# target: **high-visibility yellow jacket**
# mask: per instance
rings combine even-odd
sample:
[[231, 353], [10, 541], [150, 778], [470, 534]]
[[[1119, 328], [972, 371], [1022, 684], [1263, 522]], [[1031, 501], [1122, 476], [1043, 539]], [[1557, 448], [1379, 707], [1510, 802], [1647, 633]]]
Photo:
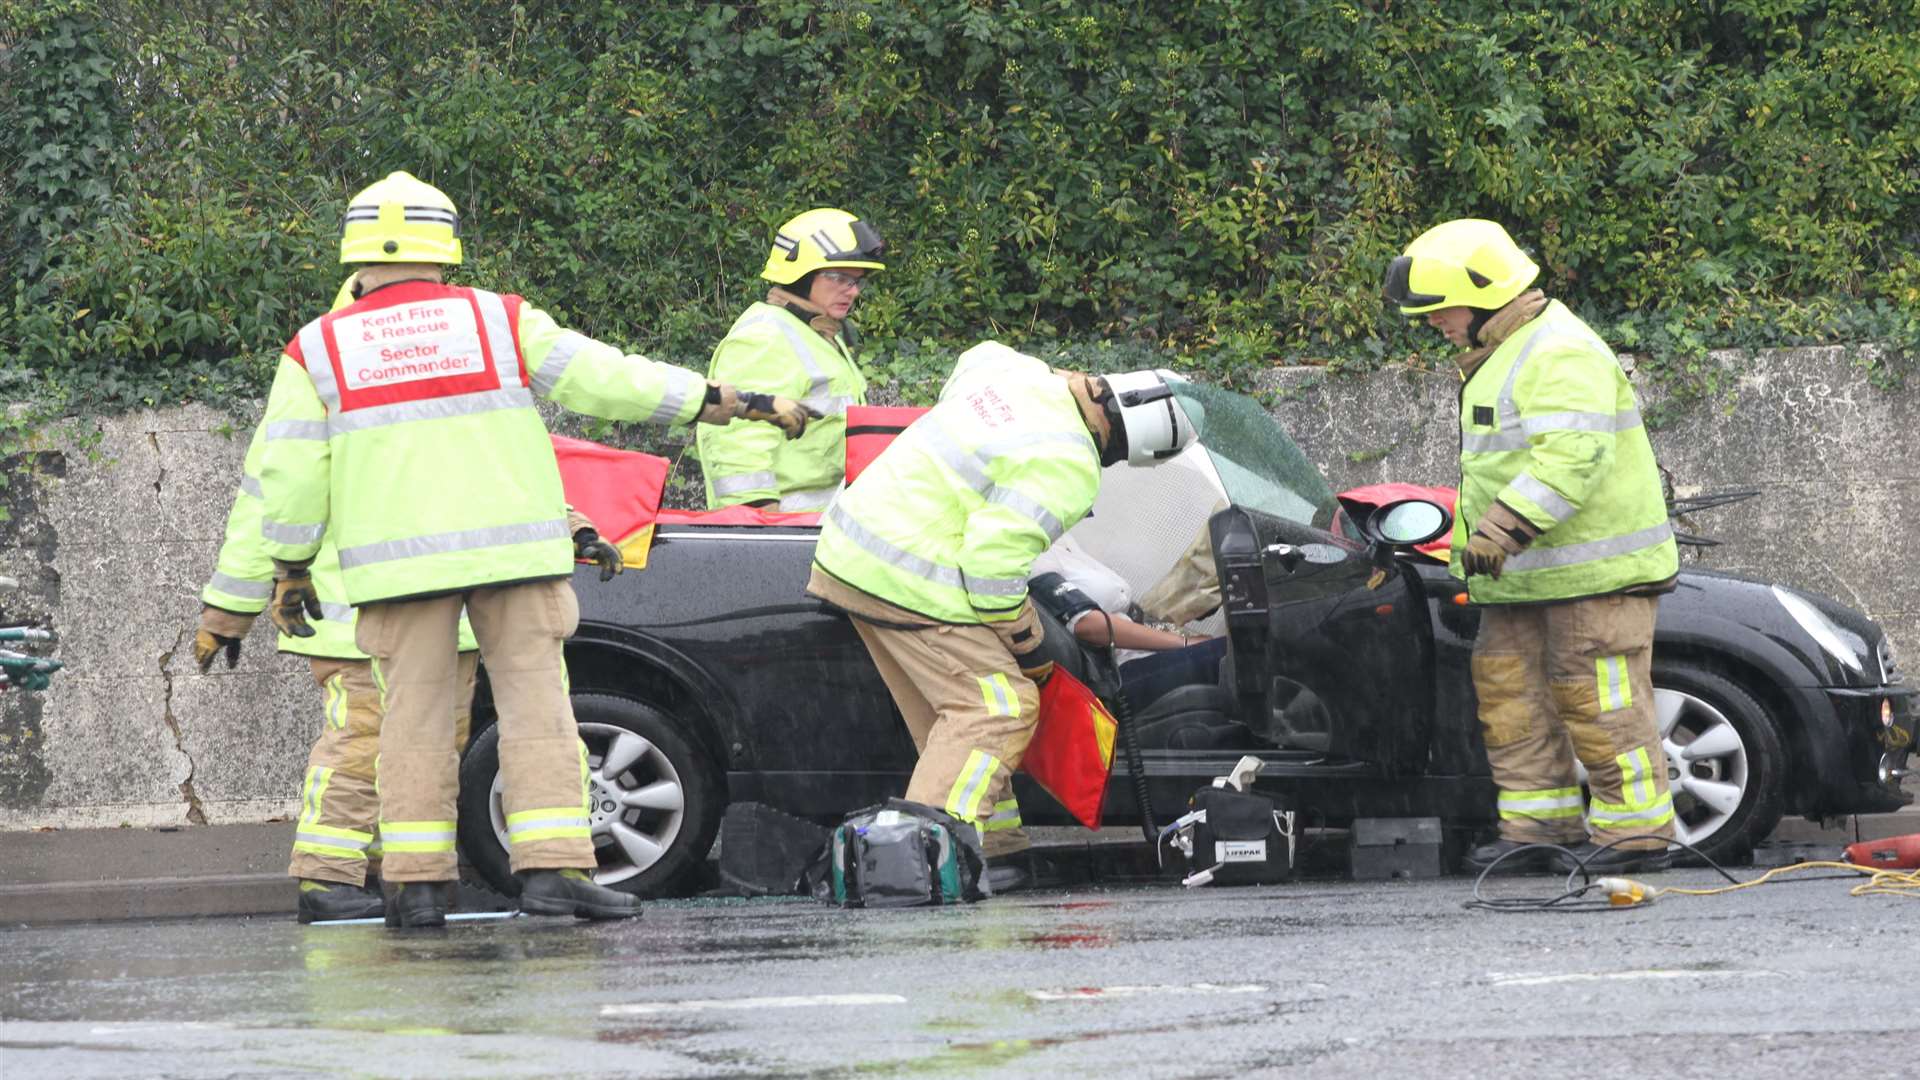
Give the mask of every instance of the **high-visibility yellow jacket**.
[[1033, 560], [1086, 514], [1098, 492], [1099, 455], [1065, 379], [1028, 360], [954, 382], [936, 407], [909, 426], [835, 501], [824, 517], [814, 560], [827, 573], [880, 599], [939, 621], [970, 625], [1008, 620], [1020, 613]]
[[1543, 531], [1526, 550], [1507, 559], [1499, 580], [1480, 574], [1467, 579], [1471, 601], [1488, 604], [1522, 603], [1576, 599], [1666, 580], [1678, 571], [1677, 553], [1653, 453], [1630, 382], [1611, 351], [1586, 324], [1557, 301], [1503, 342], [1463, 385], [1460, 398], [1462, 480], [1452, 542], [1451, 573], [1462, 578], [1461, 554], [1479, 517], [1497, 499]]
[[[225, 538], [217, 558], [216, 569], [201, 594], [204, 603], [240, 614], [259, 615], [272, 597], [274, 566], [261, 533], [262, 503], [258, 472], [266, 427], [256, 427], [245, 460], [241, 482], [227, 520]], [[355, 660], [369, 659], [356, 645], [357, 611], [346, 603], [337, 550], [326, 533], [309, 569], [322, 609], [322, 619], [309, 621], [315, 632], [312, 637], [300, 638], [282, 633], [276, 637], [279, 651], [300, 655]], [[459, 650], [477, 650], [477, 642], [463, 612], [459, 626]]]
[[353, 604], [570, 575], [573, 561], [564, 497], [550, 438], [532, 404], [535, 393], [573, 410], [615, 420], [690, 423], [702, 408], [707, 381], [696, 373], [654, 362], [566, 330], [519, 297], [421, 280], [374, 289], [354, 304], [310, 322], [286, 348], [269, 395], [259, 479], [263, 490], [262, 534], [270, 557], [296, 562], [314, 557], [329, 528], [339, 552], [346, 599]]
[[724, 426], [702, 426], [696, 435], [710, 509], [760, 500], [777, 500], [783, 511], [816, 511], [824, 509], [843, 479], [845, 468], [845, 412], [850, 405], [865, 405], [867, 382], [850, 352], [837, 340], [829, 341], [785, 308], [759, 301], [746, 310], [715, 349], [707, 375], [711, 381], [799, 400], [821, 414], [798, 439], [790, 440], [774, 425], [741, 421]]

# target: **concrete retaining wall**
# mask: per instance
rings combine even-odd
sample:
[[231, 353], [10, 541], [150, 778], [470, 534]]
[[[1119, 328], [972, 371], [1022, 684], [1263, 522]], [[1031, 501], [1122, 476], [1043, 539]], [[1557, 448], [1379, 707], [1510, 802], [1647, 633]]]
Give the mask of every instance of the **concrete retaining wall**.
[[[260, 619], [237, 669], [199, 676], [188, 649], [201, 586], [211, 570], [248, 434], [212, 410], [191, 406], [50, 428], [37, 451], [2, 463], [10, 482], [0, 495], [11, 519], [0, 523], [0, 574], [21, 579], [22, 589], [0, 595], [0, 609], [12, 620], [48, 616], [64, 637], [56, 656], [70, 664], [49, 693], [0, 693], [0, 829], [261, 821], [293, 814], [308, 745], [319, 729], [318, 695], [301, 660], [275, 654], [269, 625]], [[1843, 599], [1885, 623], [1900, 643], [1920, 642], [1920, 582], [1908, 573], [1920, 544], [1900, 514], [1920, 495], [1920, 452], [1904, 442], [1920, 389], [1880, 390], [1871, 387], [1857, 351], [1823, 347], [1719, 358], [1730, 374], [1718, 396], [1679, 412], [1654, 433], [1655, 448], [1680, 495], [1753, 486], [1763, 498], [1709, 514], [1694, 524], [1726, 544], [1689, 556], [1710, 567], [1767, 577]], [[1362, 379], [1330, 377], [1316, 369], [1275, 369], [1264, 388], [1275, 393], [1274, 412], [1339, 488], [1387, 479], [1451, 484], [1456, 476], [1455, 375], [1392, 370]]]

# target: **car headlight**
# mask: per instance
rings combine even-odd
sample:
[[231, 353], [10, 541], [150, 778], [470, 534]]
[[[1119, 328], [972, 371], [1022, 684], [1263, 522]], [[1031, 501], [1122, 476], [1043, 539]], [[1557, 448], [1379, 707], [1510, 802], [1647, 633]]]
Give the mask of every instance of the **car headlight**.
[[1802, 629], [1832, 657], [1861, 676], [1866, 674], [1864, 659], [1867, 650], [1865, 641], [1836, 624], [1809, 601], [1790, 592], [1776, 584], [1770, 589], [1778, 601]]

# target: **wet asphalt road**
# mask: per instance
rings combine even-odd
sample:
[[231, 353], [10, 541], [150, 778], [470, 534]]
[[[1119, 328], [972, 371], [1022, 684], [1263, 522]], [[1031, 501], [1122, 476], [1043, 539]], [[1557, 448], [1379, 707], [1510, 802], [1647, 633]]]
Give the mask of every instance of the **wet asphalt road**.
[[[660, 902], [633, 924], [524, 919], [457, 924], [443, 932], [394, 933], [377, 926], [301, 927], [289, 920], [221, 919], [0, 929], [0, 1077], [262, 1077], [342, 1075], [445, 1077], [1001, 1076], [1628, 1077], [1914, 1077], [1919, 904], [1900, 897], [1849, 897], [1839, 880], [1771, 887], [1710, 899], [1668, 897], [1646, 909], [1590, 914], [1500, 914], [1462, 910], [1465, 879], [1405, 883], [1319, 883], [1232, 890], [1145, 886], [1020, 894], [962, 908], [848, 913], [801, 900]], [[1704, 872], [1669, 872], [1651, 881], [1704, 882]]]

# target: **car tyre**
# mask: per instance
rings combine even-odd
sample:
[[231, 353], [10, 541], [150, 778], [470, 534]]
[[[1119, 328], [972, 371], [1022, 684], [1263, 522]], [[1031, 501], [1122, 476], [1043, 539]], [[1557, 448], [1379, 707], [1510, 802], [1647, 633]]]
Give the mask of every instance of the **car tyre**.
[[[1675, 804], [1676, 834], [1719, 863], [1743, 861], [1781, 818], [1787, 765], [1779, 726], [1749, 691], [1719, 672], [1688, 661], [1655, 661], [1652, 673], [1656, 696], [1656, 724], [1668, 757], [1670, 784]], [[1692, 861], [1683, 851], [1679, 861]]]
[[[646, 897], [674, 895], [695, 882], [714, 840], [727, 800], [721, 770], [705, 747], [668, 714], [653, 706], [609, 694], [584, 693], [571, 696], [576, 723], [588, 750], [592, 833], [597, 861], [594, 877], [599, 884]], [[520, 885], [511, 873], [501, 796], [498, 727], [494, 724], [472, 740], [460, 769], [459, 836], [467, 859], [487, 885], [506, 896], [518, 895]]]

